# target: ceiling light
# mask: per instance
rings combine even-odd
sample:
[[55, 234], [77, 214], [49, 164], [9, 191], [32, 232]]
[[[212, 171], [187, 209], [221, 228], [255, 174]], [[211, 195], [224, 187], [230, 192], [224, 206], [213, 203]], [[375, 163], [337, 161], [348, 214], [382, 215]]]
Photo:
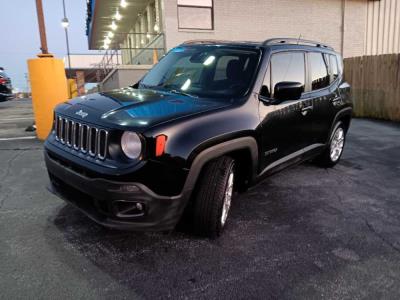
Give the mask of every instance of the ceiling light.
[[105, 44], [104, 43], [103, 47], [105, 50], [109, 49], [109, 45]]
[[61, 24], [63, 28], [67, 28], [69, 25], [69, 21], [66, 17], [62, 19]]
[[111, 25], [110, 26], [112, 30], [116, 30], [118, 27], [115, 22], [116, 21], [112, 21]]
[[148, 32], [146, 36], [149, 40], [151, 37], [151, 36]]
[[120, 5], [122, 8], [128, 7], [126, 6], [128, 5], [126, 1], [127, 0], [121, 0]]
[[159, 31], [159, 27], [158, 24], [155, 24], [154, 27], [154, 31], [158, 32]]
[[110, 44], [111, 41], [110, 38], [106, 37], [104, 41], [105, 44]]
[[145, 43], [143, 39], [141, 39], [141, 44], [144, 44]]
[[110, 31], [110, 33], [109, 31], [107, 35], [109, 38], [113, 38], [114, 37], [114, 33]]
[[122, 15], [120, 14], [118, 10], [117, 10], [115, 15], [115, 19], [119, 21], [120, 20], [122, 19]]

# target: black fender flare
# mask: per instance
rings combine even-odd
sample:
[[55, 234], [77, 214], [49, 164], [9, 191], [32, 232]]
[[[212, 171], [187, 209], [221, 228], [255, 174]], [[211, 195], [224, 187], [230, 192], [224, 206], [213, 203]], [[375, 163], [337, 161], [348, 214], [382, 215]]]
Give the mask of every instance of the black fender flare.
[[214, 145], [204, 150], [198, 154], [195, 158], [192, 163], [183, 188], [182, 193], [185, 199], [189, 199], [194, 188], [201, 171], [205, 164], [211, 160], [233, 151], [246, 149], [249, 150], [252, 162], [252, 180], [256, 178], [256, 174], [258, 166], [258, 146], [257, 142], [254, 137], [248, 137], [242, 137], [234, 139]]
[[332, 139], [332, 134], [336, 129], [338, 125], [338, 120], [339, 120], [344, 117], [350, 117], [351, 119], [352, 113], [352, 107], [346, 107], [337, 112], [331, 126], [328, 137], [326, 143], [326, 145], [329, 145], [330, 141], [331, 137]]

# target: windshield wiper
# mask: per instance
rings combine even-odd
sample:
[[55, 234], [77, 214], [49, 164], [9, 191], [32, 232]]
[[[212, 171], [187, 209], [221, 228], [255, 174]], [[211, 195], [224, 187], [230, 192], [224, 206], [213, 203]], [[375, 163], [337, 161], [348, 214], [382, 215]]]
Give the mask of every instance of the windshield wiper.
[[172, 90], [168, 90], [168, 92], [176, 94], [188, 96], [194, 98], [198, 98], [198, 96], [187, 93], [179, 90], [173, 89]]

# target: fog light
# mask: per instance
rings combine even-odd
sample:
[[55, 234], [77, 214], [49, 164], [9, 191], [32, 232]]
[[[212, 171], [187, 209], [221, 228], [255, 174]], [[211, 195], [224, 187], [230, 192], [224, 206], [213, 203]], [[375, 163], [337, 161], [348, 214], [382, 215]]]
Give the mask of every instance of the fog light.
[[143, 216], [145, 211], [145, 209], [144, 204], [139, 202], [127, 200], [115, 200], [112, 205], [115, 216], [122, 218], [129, 218]]

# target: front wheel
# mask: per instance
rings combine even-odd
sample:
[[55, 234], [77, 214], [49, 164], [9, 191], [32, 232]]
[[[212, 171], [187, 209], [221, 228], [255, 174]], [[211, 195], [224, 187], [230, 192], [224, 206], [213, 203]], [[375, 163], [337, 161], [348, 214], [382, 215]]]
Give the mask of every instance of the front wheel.
[[332, 167], [338, 163], [340, 159], [343, 152], [345, 141], [346, 136], [346, 132], [344, 126], [342, 122], [339, 122], [336, 126], [332, 134], [329, 142], [329, 146], [316, 158], [316, 162], [323, 167]]
[[197, 234], [214, 238], [220, 235], [226, 223], [230, 209], [233, 194], [235, 170], [235, 164], [233, 159], [227, 156], [223, 156], [208, 163], [205, 167], [199, 179], [198, 186], [194, 200], [194, 217], [193, 221], [194, 229]]

